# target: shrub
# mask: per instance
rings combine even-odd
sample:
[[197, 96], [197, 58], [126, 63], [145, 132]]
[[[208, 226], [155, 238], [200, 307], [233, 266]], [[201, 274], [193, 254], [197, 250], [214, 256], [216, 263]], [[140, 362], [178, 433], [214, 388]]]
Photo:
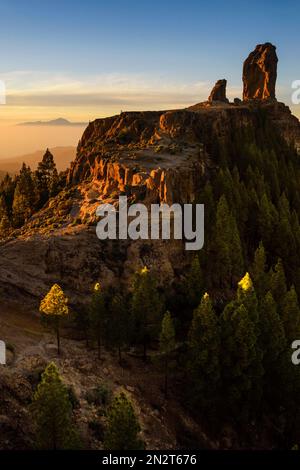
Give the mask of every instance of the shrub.
[[104, 383], [88, 391], [86, 395], [86, 399], [90, 404], [94, 404], [100, 406], [106, 406], [110, 403], [112, 395], [112, 393], [111, 388], [106, 384]]

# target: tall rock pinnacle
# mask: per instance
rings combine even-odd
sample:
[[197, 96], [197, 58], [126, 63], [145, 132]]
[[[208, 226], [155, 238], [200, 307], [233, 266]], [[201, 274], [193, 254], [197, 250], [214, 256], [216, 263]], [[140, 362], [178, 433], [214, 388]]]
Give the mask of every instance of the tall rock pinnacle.
[[228, 99], [226, 97], [226, 89], [227, 81], [224, 79], [220, 80], [218, 80], [212, 90], [210, 95], [208, 99], [208, 102], [212, 103], [214, 101], [224, 102], [228, 103]]
[[278, 58], [276, 52], [276, 47], [270, 43], [266, 43], [261, 45], [257, 45], [254, 51], [250, 53], [247, 59], [245, 60], [243, 68], [243, 101], [254, 99], [264, 100], [270, 98], [275, 99], [275, 88], [277, 76], [277, 66]]

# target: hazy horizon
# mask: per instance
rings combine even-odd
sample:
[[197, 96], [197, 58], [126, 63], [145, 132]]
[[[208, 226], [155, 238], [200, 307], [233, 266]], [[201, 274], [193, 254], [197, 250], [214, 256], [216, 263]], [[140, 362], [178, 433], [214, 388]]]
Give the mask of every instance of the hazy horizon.
[[48, 148], [57, 147], [67, 147], [69, 146], [76, 147], [86, 126], [32, 126], [4, 125], [0, 123], [1, 134], [0, 149], [0, 160], [3, 160], [24, 155]]
[[133, 0], [129, 2], [118, 0], [110, 5], [103, 1], [88, 0], [85, 4], [77, 0], [42, 4], [34, 0], [25, 4], [12, 0], [2, 0], [1, 5], [2, 15], [5, 20], [0, 29], [0, 39], [5, 46], [2, 51], [0, 78], [6, 85], [6, 105], [0, 105], [0, 159], [54, 145], [76, 145], [81, 135], [81, 129], [57, 129], [57, 135], [53, 135], [54, 128], [35, 129], [35, 133], [26, 128], [26, 134], [13, 124], [28, 121], [40, 121], [63, 118], [73, 121], [85, 122], [130, 110], [153, 110], [182, 108], [207, 99], [213, 85], [220, 77], [228, 80], [227, 96], [231, 99], [242, 96], [242, 66], [245, 59], [258, 43], [271, 42], [276, 45], [279, 59], [278, 67], [277, 98], [289, 105], [296, 116], [300, 117], [300, 105], [291, 107], [292, 81], [300, 79], [297, 48], [298, 8], [296, 0], [287, 0], [283, 6], [271, 0], [267, 0], [262, 4], [257, 0], [253, 0], [250, 8], [247, 2], [231, 0], [225, 4], [220, 0], [213, 3], [190, 0], [184, 3], [174, 0], [171, 8], [168, 2], [153, 0], [151, 6]]

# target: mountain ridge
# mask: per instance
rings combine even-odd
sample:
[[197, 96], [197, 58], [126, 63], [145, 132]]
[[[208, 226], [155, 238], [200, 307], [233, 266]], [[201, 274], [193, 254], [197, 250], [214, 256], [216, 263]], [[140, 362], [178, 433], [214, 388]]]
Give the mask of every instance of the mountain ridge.
[[89, 123], [85, 122], [72, 122], [64, 118], [58, 118], [53, 120], [45, 121], [39, 121], [27, 122], [19, 123], [18, 126], [85, 126]]

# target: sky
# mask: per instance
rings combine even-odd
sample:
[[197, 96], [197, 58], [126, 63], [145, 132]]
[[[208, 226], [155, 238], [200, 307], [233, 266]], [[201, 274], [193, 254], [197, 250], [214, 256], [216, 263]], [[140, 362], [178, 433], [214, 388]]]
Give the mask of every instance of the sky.
[[[153, 0], [149, 1], [117, 0], [111, 2], [99, 0], [46, 0], [42, 2], [34, 0], [0, 0], [0, 78], [6, 85], [6, 105], [0, 105], [0, 126], [6, 129], [4, 142], [0, 143], [0, 157], [8, 156], [22, 150], [22, 137], [18, 137], [19, 128], [14, 124], [18, 122], [53, 119], [63, 117], [73, 121], [86, 121], [118, 113], [122, 110], [167, 109], [182, 107], [205, 100], [216, 80], [225, 77], [228, 81], [228, 98], [242, 95], [242, 63], [257, 44], [269, 41], [276, 45], [279, 58], [277, 89], [277, 98], [291, 106], [292, 82], [300, 79], [299, 3], [293, 0], [235, 1]], [[73, 135], [65, 145], [76, 144], [82, 130], [74, 129]], [[39, 145], [38, 130], [36, 140], [30, 138], [26, 145], [26, 151]], [[293, 105], [293, 112], [300, 117], [300, 106]]]

